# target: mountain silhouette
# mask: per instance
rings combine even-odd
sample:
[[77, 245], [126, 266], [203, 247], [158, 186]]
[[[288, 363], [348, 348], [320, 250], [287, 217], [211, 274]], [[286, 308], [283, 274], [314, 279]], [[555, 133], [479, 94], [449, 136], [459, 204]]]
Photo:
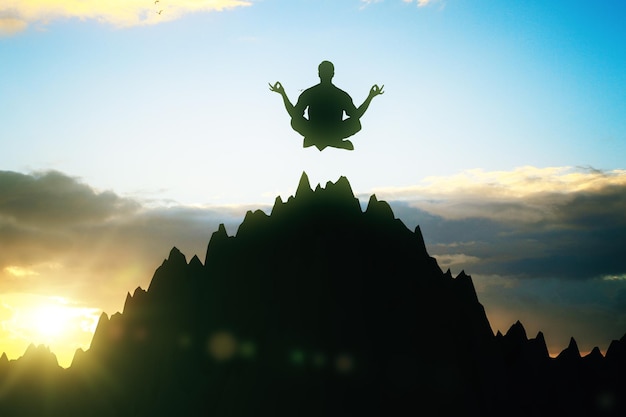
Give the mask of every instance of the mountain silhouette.
[[127, 296], [122, 313], [102, 314], [88, 351], [78, 350], [69, 369], [60, 369], [53, 354], [44, 347], [31, 346], [22, 358], [12, 361], [0, 356], [0, 416], [339, 416], [480, 415], [484, 416], [625, 415], [626, 336], [612, 342], [604, 357], [597, 348], [582, 358], [574, 339], [557, 358], [550, 358], [542, 332], [530, 340], [519, 321], [504, 334], [494, 334], [469, 276], [463, 272], [455, 277], [441, 269], [427, 251], [419, 225], [413, 232], [397, 219], [389, 205], [372, 195], [364, 211], [345, 177], [312, 190], [307, 176], [303, 173], [295, 195], [284, 202], [278, 196], [269, 216], [261, 210], [248, 212], [234, 237], [228, 235], [223, 224], [212, 234], [203, 263], [196, 255], [189, 261], [175, 246], [156, 271], [147, 290], [139, 288]]

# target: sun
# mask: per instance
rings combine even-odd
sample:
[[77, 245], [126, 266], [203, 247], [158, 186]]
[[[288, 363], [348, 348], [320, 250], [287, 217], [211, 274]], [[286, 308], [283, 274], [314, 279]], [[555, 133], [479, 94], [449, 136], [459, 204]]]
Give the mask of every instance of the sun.
[[46, 304], [43, 304], [34, 308], [32, 314], [32, 325], [34, 331], [44, 338], [59, 338], [67, 331], [74, 314], [73, 309], [67, 307], [62, 304], [57, 304], [50, 303]]
[[76, 309], [72, 306], [63, 297], [38, 297], [38, 299], [32, 299], [30, 303], [22, 306], [19, 317], [20, 325], [24, 333], [28, 334], [34, 343], [42, 343], [49, 344], [55, 341], [60, 341], [70, 332], [76, 318]]
[[101, 310], [65, 297], [22, 293], [11, 293], [0, 296], [0, 352], [5, 351], [12, 358], [17, 358], [21, 356], [30, 344], [38, 345], [42, 344], [50, 348], [57, 357], [59, 364], [64, 367], [69, 367], [77, 349], [88, 349], [101, 314]]

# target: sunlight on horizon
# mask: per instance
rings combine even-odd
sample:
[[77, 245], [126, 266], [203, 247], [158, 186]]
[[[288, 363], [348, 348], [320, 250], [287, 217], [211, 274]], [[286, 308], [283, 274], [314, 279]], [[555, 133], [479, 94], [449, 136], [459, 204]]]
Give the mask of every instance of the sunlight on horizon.
[[100, 310], [79, 305], [63, 297], [46, 296], [31, 294], [12, 293], [3, 295], [0, 301], [0, 350], [6, 353], [9, 359], [16, 359], [22, 356], [30, 344], [47, 346], [56, 356], [60, 366], [69, 368], [77, 348], [88, 349], [100, 316]]

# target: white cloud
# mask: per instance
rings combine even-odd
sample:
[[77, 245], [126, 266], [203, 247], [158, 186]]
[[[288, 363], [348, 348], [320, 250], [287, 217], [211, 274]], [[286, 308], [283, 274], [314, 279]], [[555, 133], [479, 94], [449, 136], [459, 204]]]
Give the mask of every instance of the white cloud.
[[510, 171], [485, 171], [481, 169], [468, 170], [452, 176], [427, 177], [422, 181], [423, 185], [400, 188], [388, 188], [373, 191], [394, 195], [402, 199], [409, 197], [417, 197], [425, 194], [430, 196], [461, 195], [473, 195], [478, 191], [481, 196], [487, 195], [502, 198], [522, 198], [541, 193], [568, 193], [599, 189], [609, 185], [626, 185], [626, 170], [601, 171], [597, 170], [569, 167], [555, 167], [539, 168], [531, 166], [523, 166]]
[[186, 14], [196, 12], [220, 11], [233, 8], [252, 5], [251, 1], [241, 0], [182, 0], [172, 1], [160, 0], [156, 3], [152, 0], [4, 0], [0, 6], [0, 33], [6, 33], [10, 34], [22, 30], [29, 24], [36, 22], [46, 23], [55, 19], [74, 18], [85, 20], [94, 20], [120, 27], [156, 24], [177, 19]]
[[626, 281], [626, 274], [621, 274], [619, 275], [608, 275], [602, 278], [603, 280], [608, 281]]
[[[426, 6], [429, 4], [433, 3], [433, 0], [417, 0], [416, 2], [418, 7], [421, 7]], [[412, 3], [415, 1], [413, 0], [402, 0], [403, 2], [408, 3]]]
[[[424, 7], [437, 1], [439, 0], [401, 0], [405, 3], [411, 3], [416, 2], [417, 6], [420, 7]], [[377, 3], [384, 1], [385, 0], [361, 0], [362, 6], [362, 8], [368, 6], [372, 4]]]
[[557, 167], [541, 168], [526, 166], [509, 171], [485, 171], [481, 169], [468, 170], [455, 175], [443, 177], [427, 177], [418, 185], [398, 188], [394, 187], [376, 189], [372, 191], [381, 199], [407, 201], [413, 206], [448, 219], [457, 219], [473, 217], [526, 222], [536, 222], [552, 216], [554, 208], [565, 205], [577, 196], [586, 193], [597, 193], [612, 187], [626, 187], [626, 170], [601, 171], [589, 168]]
[[439, 266], [444, 270], [448, 269], [452, 269], [455, 267], [460, 267], [460, 269], [464, 269], [468, 265], [476, 263], [480, 261], [480, 258], [473, 256], [460, 253], [453, 253], [451, 254], [443, 254], [435, 255]]
[[8, 266], [4, 268], [4, 271], [13, 276], [18, 277], [31, 276], [35, 276], [39, 275], [39, 273], [32, 269], [19, 266]]

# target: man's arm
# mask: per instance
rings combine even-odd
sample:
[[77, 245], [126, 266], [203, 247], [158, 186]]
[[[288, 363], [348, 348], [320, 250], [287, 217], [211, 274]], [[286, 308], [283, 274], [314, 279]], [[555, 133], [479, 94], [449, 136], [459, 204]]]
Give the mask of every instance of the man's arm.
[[378, 85], [374, 85], [370, 90], [368, 96], [361, 106], [360, 106], [352, 116], [360, 119], [363, 115], [369, 106], [372, 100], [375, 96], [380, 95], [384, 93], [383, 89], [384, 85], [379, 88]]
[[292, 118], [295, 117], [303, 117], [305, 111], [308, 106], [308, 101], [309, 101], [307, 92], [305, 92], [299, 95], [297, 102], [294, 107], [293, 110]]
[[271, 83], [269, 84], [270, 88], [270, 92], [271, 91], [278, 93], [282, 96], [285, 107], [287, 111], [292, 119], [294, 116], [294, 107], [288, 98], [284, 89], [281, 83], [277, 81], [273, 86]]

